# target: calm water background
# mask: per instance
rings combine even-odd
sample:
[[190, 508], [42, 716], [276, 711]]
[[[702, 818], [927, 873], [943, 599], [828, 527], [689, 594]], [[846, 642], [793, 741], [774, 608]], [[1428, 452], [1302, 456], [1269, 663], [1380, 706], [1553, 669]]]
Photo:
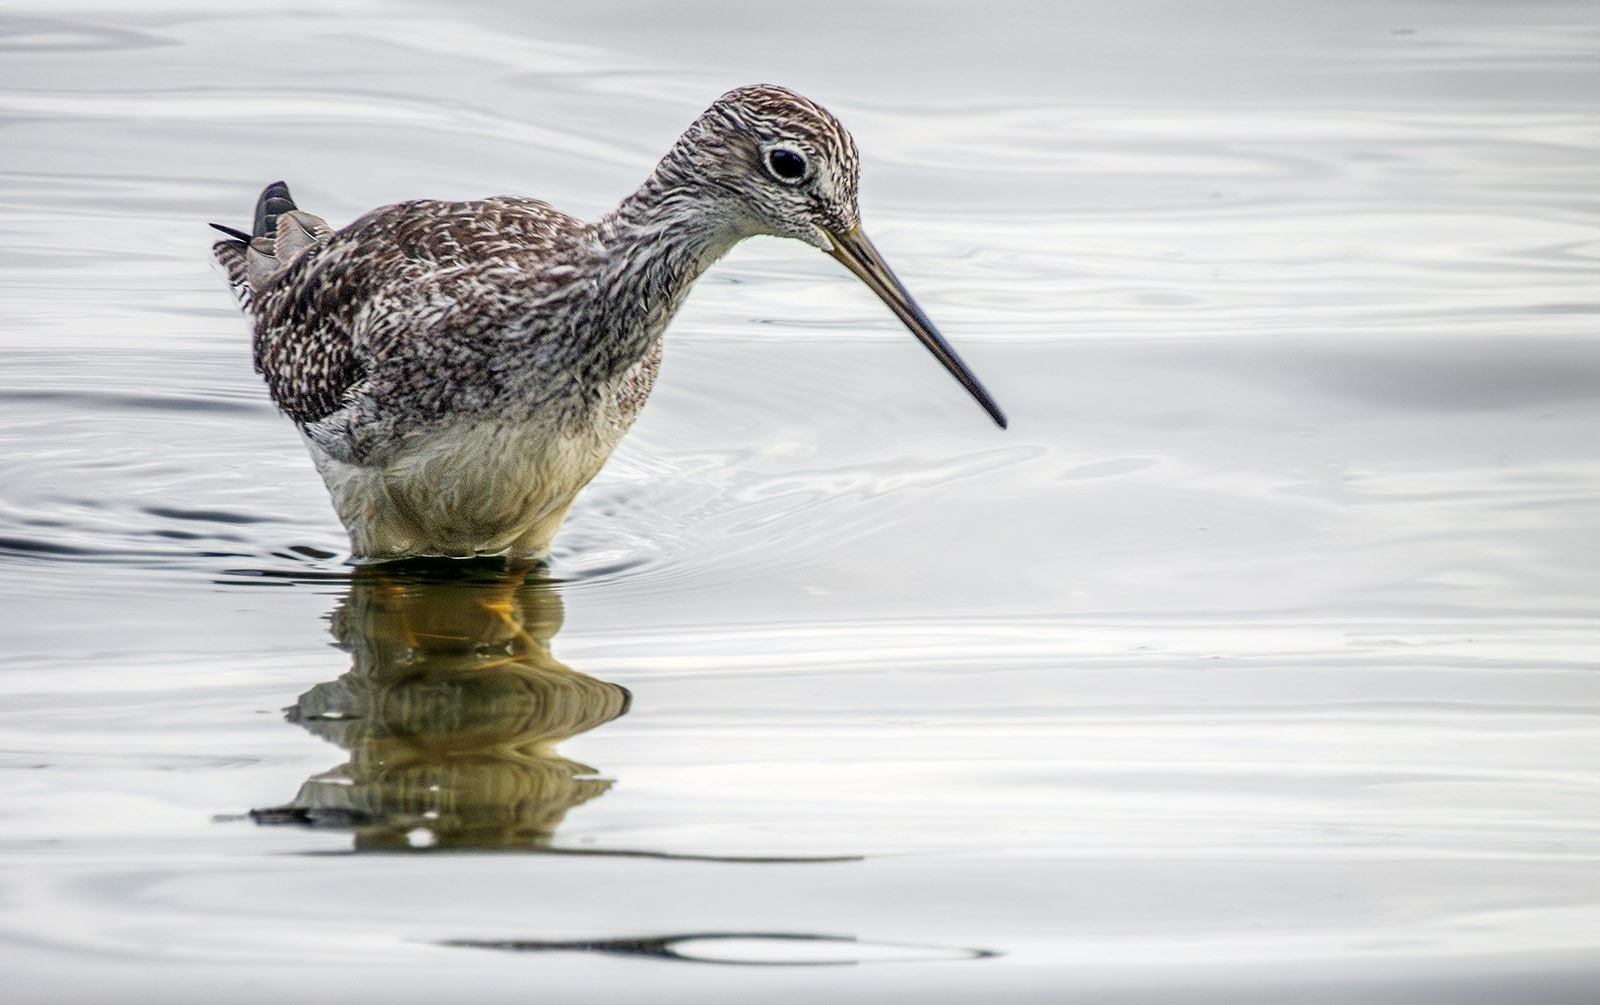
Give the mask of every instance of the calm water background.
[[[1584, 2], [1312, 2], [656, 4], [23, 2], [0, 7], [0, 953], [8, 1000], [610, 1000], [1591, 1001], [1600, 993], [1599, 345], [1600, 7]], [[752, 240], [705, 277], [672, 330], [659, 388], [634, 433], [577, 506], [543, 581], [496, 573], [350, 575], [321, 482], [251, 370], [245, 328], [208, 263], [206, 220], [242, 224], [261, 185], [278, 177], [335, 225], [399, 198], [531, 194], [591, 218], [630, 190], [698, 110], [731, 85], [764, 80], [792, 85], [836, 110], [862, 146], [864, 218], [881, 249], [1013, 417], [999, 433], [858, 283], [808, 247]]]

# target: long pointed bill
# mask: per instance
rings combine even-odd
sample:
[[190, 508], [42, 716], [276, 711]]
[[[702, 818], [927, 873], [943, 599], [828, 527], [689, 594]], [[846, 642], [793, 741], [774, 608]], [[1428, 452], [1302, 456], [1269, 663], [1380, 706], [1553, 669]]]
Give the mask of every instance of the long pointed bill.
[[888, 267], [858, 225], [843, 234], [828, 232], [833, 248], [828, 253], [846, 266], [889, 306], [906, 326], [985, 410], [999, 427], [1006, 428], [1007, 420], [1003, 412], [945, 339], [941, 336]]

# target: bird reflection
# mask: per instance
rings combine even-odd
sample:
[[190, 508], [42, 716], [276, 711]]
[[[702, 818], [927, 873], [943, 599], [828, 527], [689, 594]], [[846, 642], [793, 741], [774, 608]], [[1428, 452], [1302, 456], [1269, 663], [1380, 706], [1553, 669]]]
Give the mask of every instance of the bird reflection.
[[349, 751], [348, 763], [308, 779], [289, 806], [251, 811], [256, 822], [351, 830], [357, 851], [426, 849], [543, 849], [568, 811], [602, 794], [611, 785], [591, 768], [556, 754], [555, 745], [625, 714], [631, 699], [627, 689], [572, 670], [551, 657], [550, 641], [562, 623], [563, 605], [554, 586], [534, 571], [447, 563], [359, 569], [332, 620], [333, 633], [353, 660], [348, 674], [310, 689], [286, 712], [289, 720]]

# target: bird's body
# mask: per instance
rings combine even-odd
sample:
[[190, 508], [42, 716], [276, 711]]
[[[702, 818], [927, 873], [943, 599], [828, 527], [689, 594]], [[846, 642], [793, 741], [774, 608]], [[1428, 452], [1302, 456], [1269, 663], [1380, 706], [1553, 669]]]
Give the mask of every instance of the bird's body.
[[[607, 277], [603, 226], [589, 226], [532, 200], [502, 198], [460, 203], [412, 202], [385, 208], [279, 262], [281, 277], [251, 294], [257, 321], [256, 358], [276, 402], [298, 422], [359, 557], [543, 553], [577, 492], [595, 475], [636, 417], [651, 387], [660, 358], [660, 335], [694, 276]], [[584, 338], [606, 317], [618, 325], [610, 339]], [[629, 279], [662, 291], [644, 299], [625, 286]]]
[[[416, 201], [380, 208], [338, 232], [296, 207], [281, 182], [268, 187], [258, 204], [254, 233], [215, 244], [215, 252], [255, 324], [255, 360], [275, 401], [303, 433], [359, 559], [506, 554], [519, 558], [542, 557], [578, 491], [594, 476], [640, 412], [660, 364], [662, 334], [697, 277], [741, 239], [761, 232], [797, 237], [833, 253], [878, 290], [941, 358], [1000, 421], [999, 413], [889, 274], [858, 230], [854, 143], [828, 112], [779, 87], [752, 87], [726, 94], [686, 132], [640, 189], [598, 222], [585, 223], [537, 201], [508, 196], [468, 202]], [[904, 300], [910, 316], [879, 288], [875, 266]], [[801, 176], [790, 178], [784, 155], [804, 159]]]

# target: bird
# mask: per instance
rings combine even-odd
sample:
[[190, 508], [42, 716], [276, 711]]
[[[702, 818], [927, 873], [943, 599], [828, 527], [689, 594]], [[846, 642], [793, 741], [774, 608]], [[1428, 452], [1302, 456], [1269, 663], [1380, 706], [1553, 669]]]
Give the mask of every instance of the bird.
[[852, 135], [825, 108], [786, 88], [763, 83], [729, 90], [692, 122], [638, 189], [595, 222], [585, 222], [532, 198], [500, 196], [468, 201], [414, 200], [377, 208], [339, 230], [297, 206], [283, 181], [268, 184], [257, 201], [251, 233], [212, 223], [225, 236], [212, 249], [253, 329], [253, 360], [275, 405], [298, 427], [350, 539], [353, 563], [410, 558], [504, 556], [514, 560], [541, 561], [580, 490], [596, 475], [638, 415], [659, 371], [663, 333], [697, 278], [741, 240], [761, 234], [796, 239], [833, 256], [877, 295], [1003, 430], [1005, 414], [912, 298], [861, 229], [858, 201], [859, 157]]

